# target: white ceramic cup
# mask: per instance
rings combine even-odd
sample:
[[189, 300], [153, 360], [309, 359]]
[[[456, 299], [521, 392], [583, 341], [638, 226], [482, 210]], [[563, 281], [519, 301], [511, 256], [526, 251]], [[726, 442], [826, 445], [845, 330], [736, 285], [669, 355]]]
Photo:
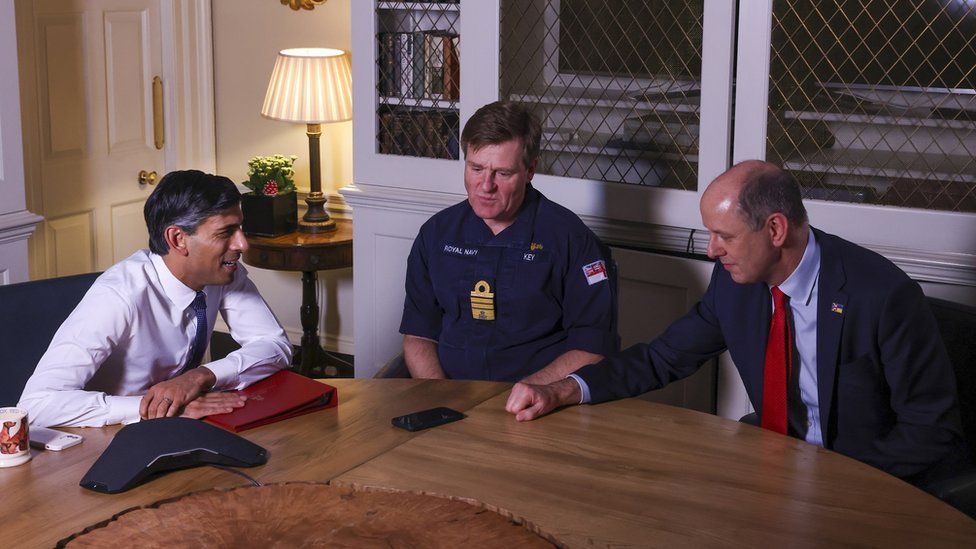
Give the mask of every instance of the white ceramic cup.
[[25, 409], [14, 407], [2, 407], [0, 411], [0, 467], [10, 467], [22, 464], [32, 459], [29, 446], [28, 413]]

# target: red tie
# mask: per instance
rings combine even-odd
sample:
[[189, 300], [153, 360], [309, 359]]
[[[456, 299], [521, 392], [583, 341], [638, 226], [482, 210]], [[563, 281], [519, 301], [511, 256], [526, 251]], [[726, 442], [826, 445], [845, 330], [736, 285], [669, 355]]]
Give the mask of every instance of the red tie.
[[792, 367], [792, 338], [787, 320], [788, 298], [778, 287], [771, 288], [775, 308], [770, 325], [765, 359], [761, 423], [762, 427], [783, 434], [787, 434], [787, 379]]

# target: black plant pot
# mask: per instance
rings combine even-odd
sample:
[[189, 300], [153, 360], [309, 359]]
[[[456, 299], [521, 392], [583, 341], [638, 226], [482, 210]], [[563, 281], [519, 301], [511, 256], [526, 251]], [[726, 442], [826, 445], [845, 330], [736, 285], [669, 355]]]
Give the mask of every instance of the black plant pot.
[[293, 232], [297, 229], [297, 193], [293, 192], [274, 196], [257, 195], [251, 191], [242, 195], [243, 226], [244, 234], [262, 236], [277, 236]]

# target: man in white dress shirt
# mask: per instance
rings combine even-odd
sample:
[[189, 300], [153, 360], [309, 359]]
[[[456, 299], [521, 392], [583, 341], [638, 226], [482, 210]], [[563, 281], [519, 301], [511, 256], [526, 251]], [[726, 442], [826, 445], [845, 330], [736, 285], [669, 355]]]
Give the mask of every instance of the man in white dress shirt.
[[[103, 273], [59, 329], [26, 385], [19, 406], [28, 409], [33, 426], [97, 426], [179, 415], [195, 418], [226, 412], [244, 405], [243, 397], [219, 391], [241, 389], [289, 365], [292, 348], [281, 326], [238, 261], [248, 246], [243, 234], [239, 191], [228, 178], [193, 170], [172, 172], [162, 179], [144, 206], [151, 250], [140, 250]], [[229, 327], [233, 338], [243, 347], [224, 358], [199, 365], [219, 311]]]

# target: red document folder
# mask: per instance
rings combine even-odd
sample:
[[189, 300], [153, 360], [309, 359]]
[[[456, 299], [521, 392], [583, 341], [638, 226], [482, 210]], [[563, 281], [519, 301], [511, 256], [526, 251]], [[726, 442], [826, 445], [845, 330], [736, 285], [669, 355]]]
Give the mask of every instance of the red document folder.
[[247, 397], [245, 405], [229, 413], [207, 416], [204, 421], [234, 432], [238, 432], [326, 408], [338, 406], [338, 394], [336, 388], [305, 377], [287, 370], [281, 370], [273, 375], [246, 388], [236, 392]]

